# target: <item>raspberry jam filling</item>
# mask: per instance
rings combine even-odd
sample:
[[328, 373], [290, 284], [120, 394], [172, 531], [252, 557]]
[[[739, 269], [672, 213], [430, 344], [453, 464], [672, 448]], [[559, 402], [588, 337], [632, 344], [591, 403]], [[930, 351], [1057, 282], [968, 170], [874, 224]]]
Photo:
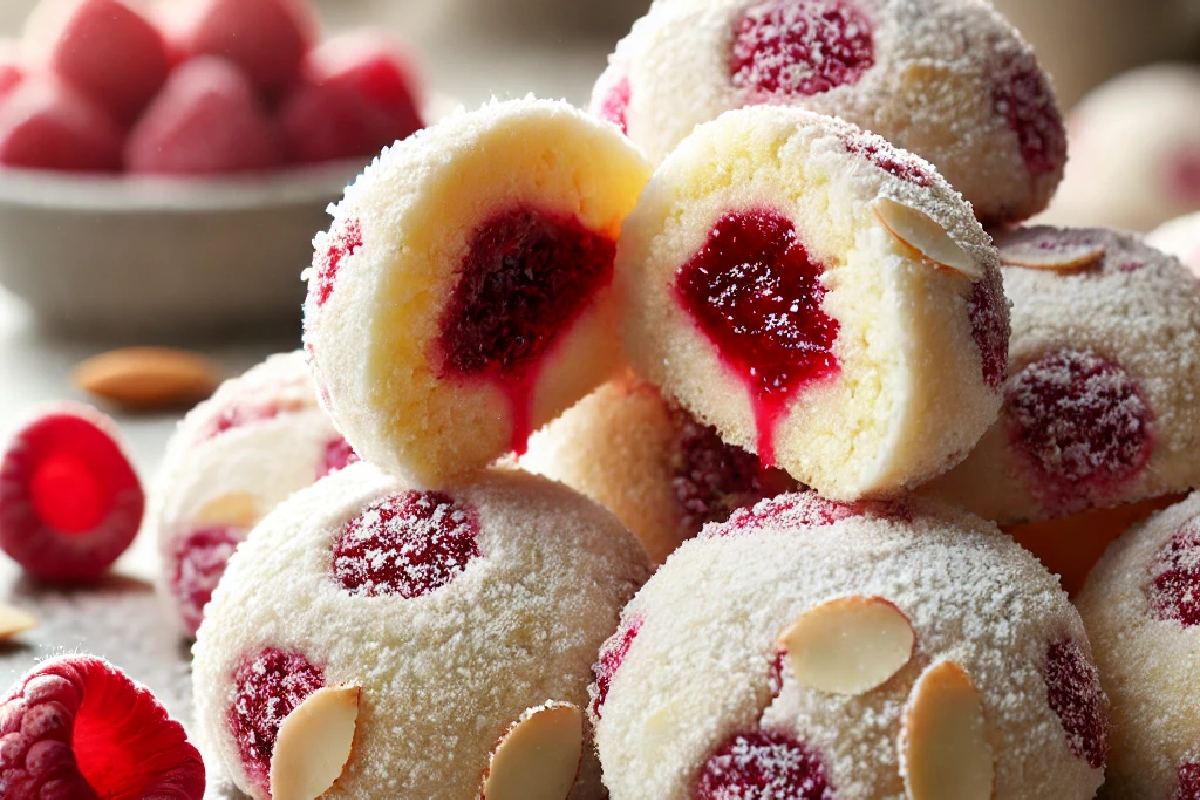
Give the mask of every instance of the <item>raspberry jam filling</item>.
[[203, 618], [203, 611], [211, 599], [212, 594], [225, 570], [228, 560], [240, 542], [248, 535], [248, 530], [241, 528], [218, 528], [198, 529], [177, 541], [171, 553], [171, 570], [169, 574], [168, 587], [179, 609], [188, 632], [194, 636]]
[[635, 615], [624, 621], [616, 633], [606, 641], [602, 647], [597, 662], [592, 666], [595, 682], [592, 691], [591, 712], [594, 717], [599, 719], [615, 674], [623, 662], [634, 640], [640, 631], [643, 621], [641, 617]]
[[759, 732], [736, 734], [721, 746], [703, 765], [693, 795], [693, 800], [747, 800], [761, 798], [773, 800], [833, 800], [835, 795], [827, 780], [824, 765], [814, 751], [786, 732]]
[[1067, 155], [1067, 137], [1062, 117], [1048, 82], [1032, 54], [1024, 53], [1009, 59], [998, 71], [996, 81], [992, 88], [992, 104], [995, 112], [1004, 118], [1009, 128], [1017, 135], [1020, 152], [1029, 174], [1035, 177], [1055, 172], [1065, 163]]
[[1101, 688], [1098, 671], [1090, 662], [1079, 645], [1070, 638], [1051, 644], [1048, 649], [1044, 677], [1050, 705], [1059, 718], [1066, 733], [1068, 747], [1075, 756], [1084, 759], [1092, 769], [1102, 769], [1109, 753], [1108, 723], [1106, 716], [1107, 700]]
[[743, 379], [751, 394], [757, 425], [757, 454], [765, 466], [775, 466], [775, 427], [789, 405], [804, 388], [837, 375], [839, 364], [832, 352], [839, 325], [820, 308], [825, 291], [820, 279], [826, 267], [810, 258], [791, 221], [766, 209], [725, 213], [715, 225], [702, 249], [679, 269], [674, 287], [676, 298], [715, 347], [729, 368]]
[[1046, 357], [1026, 367], [1008, 383], [1005, 394], [1008, 434], [1018, 451], [1024, 453], [1031, 468], [1029, 483], [1046, 505], [1061, 513], [1071, 513], [1109, 501], [1145, 466], [1154, 448], [1150, 431], [1151, 413], [1137, 385], [1117, 363], [1089, 352], [1063, 351]]
[[341, 436], [328, 442], [325, 446], [321, 463], [318, 468], [317, 478], [319, 479], [335, 473], [359, 461], [360, 458], [349, 443]]
[[228, 722], [244, 768], [250, 778], [265, 792], [269, 789], [270, 761], [282, 721], [310, 695], [325, 685], [323, 669], [313, 664], [302, 653], [267, 647], [252, 660], [246, 659], [233, 674], [237, 694], [228, 712]]
[[1147, 587], [1148, 597], [1153, 614], [1160, 620], [1175, 620], [1185, 627], [1200, 625], [1200, 520], [1194, 519], [1183, 525], [1160, 550], [1151, 565], [1152, 584]]
[[540, 368], [551, 349], [587, 309], [598, 291], [612, 283], [616, 240], [586, 229], [575, 219], [533, 208], [518, 208], [496, 214], [475, 231], [455, 288], [444, 309], [440, 324], [440, 348], [443, 374], [482, 378], [499, 384], [508, 396], [513, 418], [512, 448], [521, 453], [532, 430], [532, 400]]
[[991, 270], [981, 279], [975, 282], [968, 303], [968, 311], [972, 329], [972, 335], [980, 354], [982, 375], [985, 385], [991, 388], [998, 387], [1006, 377], [1011, 332], [1002, 277], [999, 271]]
[[199, 754], [187, 740], [182, 726], [170, 718], [154, 696], [115, 668], [95, 657], [67, 655], [45, 661], [21, 680], [0, 704], [0, 795], [8, 800], [139, 800], [146, 797], [167, 800], [200, 800], [205, 790], [205, 770]]
[[710, 529], [712, 537], [729, 537], [751, 532], [765, 525], [796, 527], [823, 527], [849, 518], [867, 516], [906, 521], [913, 521], [912, 509], [902, 501], [886, 501], [862, 500], [851, 503], [829, 500], [813, 492], [798, 492], [778, 496], [759, 503], [753, 507], [735, 511], [725, 525]]
[[723, 522], [737, 509], [751, 506], [762, 499], [798, 489], [797, 482], [781, 470], [765, 468], [756, 456], [738, 447], [725, 443], [713, 427], [704, 425], [682, 408], [674, 407], [671, 411], [672, 420], [678, 435], [678, 445], [672, 484], [681, 517], [683, 534], [688, 537], [696, 535], [707, 522]]
[[351, 218], [343, 223], [340, 229], [332, 229], [326, 240], [326, 247], [324, 251], [317, 251], [314, 257], [315, 281], [312, 292], [317, 307], [324, 305], [332, 294], [337, 275], [344, 259], [355, 254], [363, 245], [363, 237], [361, 223], [357, 218]]
[[334, 548], [333, 571], [337, 582], [353, 595], [371, 597], [395, 595], [410, 599], [426, 595], [452, 582], [480, 552], [478, 542], [480, 524], [475, 510], [442, 493], [410, 491], [378, 500], [350, 522]]
[[1200, 800], [1200, 763], [1194, 762], [1186, 762], [1179, 767], [1178, 774], [1178, 784], [1171, 800]]
[[925, 188], [932, 186], [934, 179], [934, 173], [928, 164], [915, 156], [902, 152], [881, 137], [869, 134], [845, 135], [843, 141], [847, 152], [863, 156], [876, 166], [894, 176], [914, 185]]
[[864, 11], [850, 0], [772, 0], [752, 5], [735, 25], [730, 62], [731, 81], [735, 87], [769, 97], [808, 96], [823, 93], [839, 86], [855, 84], [874, 64], [873, 23]]
[[623, 133], [628, 133], [628, 108], [631, 96], [630, 82], [628, 76], [623, 76], [609, 88], [601, 100], [598, 111], [600, 118], [617, 124]]

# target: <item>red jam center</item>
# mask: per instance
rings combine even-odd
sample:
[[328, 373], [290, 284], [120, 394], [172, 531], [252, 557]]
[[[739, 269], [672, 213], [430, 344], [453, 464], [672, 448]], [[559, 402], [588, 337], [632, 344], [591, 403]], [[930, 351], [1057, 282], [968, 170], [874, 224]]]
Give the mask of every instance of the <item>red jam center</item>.
[[442, 313], [440, 341], [444, 373], [484, 378], [498, 383], [509, 395], [514, 420], [512, 448], [522, 452], [532, 426], [532, 394], [542, 362], [561, 335], [582, 315], [597, 292], [611, 283], [616, 246], [613, 239], [585, 229], [577, 220], [532, 208], [520, 208], [498, 213], [476, 230], [461, 268], [459, 280]]
[[1200, 625], [1200, 520], [1193, 519], [1184, 525], [1160, 550], [1151, 566], [1153, 583], [1147, 588], [1152, 611], [1159, 620], [1176, 620], [1185, 627]]
[[1029, 365], [1011, 380], [1005, 389], [1009, 434], [1017, 449], [1024, 452], [1035, 474], [1029, 477], [1046, 505], [1068, 514], [1111, 498], [1147, 464], [1153, 447], [1149, 427], [1152, 416], [1135, 382], [1114, 362], [1091, 353], [1063, 351]]
[[274, 648], [265, 648], [255, 659], [245, 661], [236, 671], [233, 677], [236, 689], [235, 698], [229, 710], [229, 725], [244, 767], [250, 778], [265, 791], [269, 786], [270, 763], [278, 733], [284, 719], [310, 695], [325, 685], [323, 670], [313, 664], [301, 653], [284, 651]]
[[1001, 273], [996, 270], [989, 270], [982, 279], [975, 282], [968, 303], [969, 318], [972, 326], [972, 335], [980, 354], [982, 375], [985, 385], [992, 388], [998, 387], [1006, 377], [1011, 331]]
[[0, 704], [0, 792], [4, 798], [55, 800], [138, 800], [142, 798], [199, 798], [203, 793], [205, 774], [199, 754], [187, 741], [182, 727], [170, 719], [151, 693], [99, 659], [88, 656], [64, 656], [43, 663]]
[[792, 399], [806, 386], [836, 375], [839, 365], [831, 350], [838, 333], [838, 323], [820, 308], [825, 291], [820, 279], [825, 266], [811, 260], [790, 221], [772, 212], [758, 210], [722, 215], [701, 250], [679, 269], [674, 289], [678, 301], [714, 345], [728, 366], [741, 377], [752, 393], [758, 430], [757, 453], [764, 465], [774, 466], [774, 428]]
[[1171, 800], [1200, 800], [1200, 763], [1188, 762], [1181, 765], [1178, 772], [1178, 785]]
[[725, 443], [713, 427], [704, 425], [683, 409], [677, 407], [672, 409], [672, 419], [678, 434], [678, 456], [675, 462], [672, 484], [682, 521], [682, 530], [685, 536], [695, 536], [707, 522], [725, 522], [733, 511], [750, 506], [762, 499], [798, 489], [797, 482], [781, 470], [765, 468], [756, 456], [738, 447]]
[[735, 26], [730, 64], [732, 83], [737, 88], [772, 96], [808, 96], [826, 92], [838, 86], [855, 84], [874, 64], [873, 23], [861, 8], [848, 0], [773, 0], [751, 6]]
[[77, 534], [90, 532], [100, 524], [110, 509], [112, 499], [107, 488], [92, 466], [72, 453], [56, 453], [48, 456], [38, 464], [30, 478], [29, 491], [32, 504], [39, 517], [50, 527], [62, 533]]
[[326, 247], [324, 251], [318, 251], [313, 259], [316, 272], [313, 294], [317, 307], [324, 305], [332, 294], [336, 278], [341, 265], [346, 257], [354, 255], [363, 245], [363, 237], [361, 223], [357, 218], [351, 218], [344, 223], [341, 228], [332, 230], [326, 240]]
[[628, 133], [628, 108], [631, 96], [630, 82], [628, 76], [622, 76], [604, 95], [599, 106], [599, 116], [603, 119], [618, 125], [623, 133]]
[[321, 464], [318, 469], [317, 479], [322, 478], [337, 472], [359, 461], [359, 457], [352, 447], [344, 438], [339, 437], [328, 442], [324, 449]]
[[340, 585], [353, 595], [370, 597], [396, 595], [409, 599], [424, 596], [452, 582], [480, 552], [477, 541], [480, 527], [475, 511], [442, 493], [409, 491], [377, 501], [349, 523], [334, 549], [334, 575]]
[[1003, 116], [1009, 128], [1017, 135], [1020, 152], [1030, 174], [1035, 177], [1055, 172], [1065, 163], [1067, 155], [1067, 139], [1063, 120], [1047, 80], [1032, 54], [1025, 53], [1014, 57], [998, 71], [996, 81], [992, 89], [992, 104], [996, 113]]
[[1085, 760], [1092, 769], [1102, 769], [1109, 753], [1108, 725], [1105, 707], [1107, 703], [1100, 684], [1098, 670], [1087, 658], [1078, 644], [1068, 639], [1049, 645], [1044, 677], [1050, 705], [1059, 718], [1065, 731], [1069, 748], [1074, 755]]
[[194, 531], [179, 540], [172, 550], [172, 567], [169, 579], [169, 588], [177, 604], [188, 632], [194, 635], [203, 618], [203, 611], [211, 599], [212, 594], [225, 570], [228, 560], [249, 531], [239, 528], [207, 528]]
[[833, 800], [834, 794], [828, 783], [824, 766], [812, 750], [790, 735], [782, 732], [755, 732], [735, 735], [715, 752], [702, 767], [693, 796], [694, 800], [749, 800], [761, 798], [773, 800]]
[[623, 622], [618, 631], [604, 643], [600, 651], [598, 660], [593, 666], [595, 681], [591, 706], [591, 714], [599, 720], [608, 695], [612, 680], [625, 658], [643, 623], [641, 617], [633, 616]]

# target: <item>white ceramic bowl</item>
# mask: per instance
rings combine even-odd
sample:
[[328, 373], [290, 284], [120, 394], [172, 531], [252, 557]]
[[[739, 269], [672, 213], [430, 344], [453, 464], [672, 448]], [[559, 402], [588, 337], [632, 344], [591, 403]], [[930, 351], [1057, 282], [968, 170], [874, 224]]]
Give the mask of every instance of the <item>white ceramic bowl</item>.
[[176, 338], [298, 323], [305, 289], [299, 275], [311, 261], [313, 234], [329, 225], [327, 209], [364, 165], [341, 163], [247, 178], [180, 180], [80, 176], [0, 168], [0, 284], [31, 305], [40, 322], [53, 329], [92, 335]]

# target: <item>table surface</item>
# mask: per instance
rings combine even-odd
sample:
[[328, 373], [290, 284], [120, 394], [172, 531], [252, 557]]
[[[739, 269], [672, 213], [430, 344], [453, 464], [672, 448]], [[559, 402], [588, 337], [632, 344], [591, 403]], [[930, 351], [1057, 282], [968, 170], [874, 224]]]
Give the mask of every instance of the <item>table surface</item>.
[[[52, 590], [25, 579], [13, 563], [0, 555], [0, 600], [33, 612], [39, 618], [39, 627], [0, 647], [0, 692], [39, 660], [63, 652], [85, 652], [104, 656], [150, 687], [175, 718], [191, 725], [189, 649], [168, 620], [154, 591], [156, 568], [153, 543], [141, 536], [100, 585], [78, 590]], [[592, 43], [533, 48], [472, 47], [469, 52], [444, 52], [429, 67], [431, 85], [460, 99], [470, 108], [492, 96], [513, 97], [531, 92], [543, 97], [563, 97], [577, 103], [585, 103], [593, 80], [602, 67], [609, 44]], [[35, 405], [45, 401], [66, 399], [87, 400], [70, 383], [71, 369], [83, 358], [109, 348], [105, 342], [58, 338], [40, 331], [28, 309], [0, 287], [0, 436]], [[178, 416], [118, 417], [144, 481], [151, 481]], [[235, 375], [272, 353], [299, 347], [298, 332], [282, 332], [251, 341], [197, 347], [213, 358], [227, 376]], [[207, 798], [240, 797], [210, 766]]]

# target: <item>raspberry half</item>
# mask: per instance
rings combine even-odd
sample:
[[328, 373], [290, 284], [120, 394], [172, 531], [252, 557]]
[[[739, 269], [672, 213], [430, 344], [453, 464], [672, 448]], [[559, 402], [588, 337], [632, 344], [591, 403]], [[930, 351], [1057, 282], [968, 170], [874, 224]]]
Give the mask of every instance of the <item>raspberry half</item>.
[[116, 438], [116, 426], [110, 419], [87, 407], [65, 406], [40, 414], [18, 431], [0, 462], [0, 547], [35, 577], [45, 581], [74, 582], [98, 578], [129, 547], [140, 526], [144, 509], [144, 492], [135, 471]]
[[333, 573], [340, 585], [353, 595], [372, 597], [394, 595], [410, 599], [426, 595], [452, 582], [480, 552], [478, 545], [480, 524], [475, 510], [443, 493], [410, 491], [377, 501], [352, 520], [334, 548]]
[[1075, 756], [1085, 759], [1092, 769], [1102, 769], [1109, 753], [1109, 737], [1106, 713], [1107, 699], [1101, 687], [1097, 668], [1088, 660], [1081, 647], [1074, 641], [1067, 639], [1050, 644], [1048, 649], [1044, 677], [1050, 704], [1062, 723], [1070, 750]]
[[757, 800], [761, 798], [775, 800], [833, 800], [834, 793], [828, 782], [824, 766], [814, 751], [792, 736], [783, 732], [737, 733], [711, 755], [702, 768], [693, 795], [694, 800]]
[[269, 790], [270, 762], [281, 725], [286, 717], [310, 695], [325, 685], [323, 669], [309, 661], [305, 654], [268, 647], [252, 658], [248, 658], [237, 668], [233, 677], [236, 694], [228, 713], [228, 722], [244, 768], [250, 778], [265, 792]]
[[1044, 503], [1061, 513], [1072, 513], [1093, 505], [1103, 505], [1146, 466], [1153, 448], [1150, 429], [1151, 413], [1136, 382], [1116, 363], [1091, 352], [1061, 351], [1030, 364], [1008, 382], [1005, 394], [1009, 435], [1018, 451], [1024, 453], [1032, 469], [1030, 480]]
[[606, 701], [613, 678], [626, 657], [633, 642], [639, 633], [644, 621], [639, 615], [633, 615], [622, 622], [618, 630], [602, 646], [597, 662], [593, 665], [594, 683], [590, 688], [591, 700], [590, 712], [595, 719], [600, 719], [603, 707]]
[[21, 679], [0, 704], [0, 797], [16, 800], [142, 800], [149, 797], [164, 800], [201, 800], [205, 787], [205, 770], [198, 751], [187, 741], [183, 726], [170, 718], [151, 692], [99, 657], [74, 655], [46, 660]]
[[855, 84], [874, 64], [873, 23], [860, 7], [846, 0], [774, 0], [750, 6], [735, 26], [730, 65], [732, 82], [735, 87], [770, 96], [808, 96], [826, 92], [838, 86]]
[[822, 310], [824, 265], [811, 260], [791, 221], [768, 210], [725, 213], [717, 222], [701, 250], [679, 269], [673, 289], [677, 300], [692, 317], [732, 371], [749, 387], [755, 406], [758, 456], [765, 466], [774, 466], [774, 428], [790, 403], [806, 387], [836, 375], [840, 367], [832, 351], [840, 325]]

